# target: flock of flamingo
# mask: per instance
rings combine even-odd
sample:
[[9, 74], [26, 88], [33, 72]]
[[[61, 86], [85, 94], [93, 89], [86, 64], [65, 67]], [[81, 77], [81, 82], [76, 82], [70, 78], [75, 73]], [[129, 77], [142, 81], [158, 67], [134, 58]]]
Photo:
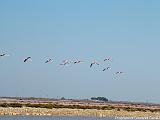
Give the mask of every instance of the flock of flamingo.
[[[85, 61], [77, 60], [75, 61], [63, 60], [61, 64], [59, 64], [65, 66], [73, 63], [74, 64], [84, 63], [83, 62]], [[29, 57], [25, 57], [23, 60], [24, 63], [31, 61], [32, 61], [32, 57], [28, 56]], [[93, 65], [101, 65], [95, 60], [91, 62], [89, 67], [92, 68]], [[53, 59], [52, 58], [49, 58], [44, 62], [45, 64], [53, 62]], [[3, 54], [0, 54], [0, 58], [4, 57], [9, 56], [9, 55], [5, 53], [1, 53]], [[109, 61], [111, 61], [112, 58], [110, 57], [108, 57], [103, 60], [104, 62]], [[102, 72], [103, 70], [103, 72], [107, 70], [110, 70], [112, 68], [110, 67], [105, 67], [107, 68], [103, 68]], [[118, 71], [113, 74], [122, 74], [125, 72], [119, 71]]]

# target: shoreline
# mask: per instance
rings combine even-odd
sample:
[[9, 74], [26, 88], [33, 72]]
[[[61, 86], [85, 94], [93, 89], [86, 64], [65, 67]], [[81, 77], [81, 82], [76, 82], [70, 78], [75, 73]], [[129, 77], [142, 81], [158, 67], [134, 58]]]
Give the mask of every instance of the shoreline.
[[160, 112], [152, 112], [146, 111], [148, 112], [138, 111], [128, 111], [120, 110], [120, 111], [113, 109], [115, 110], [106, 110], [88, 109], [80, 109], [62, 108], [54, 108], [50, 109], [44, 108], [37, 108], [25, 107], [19, 108], [7, 107], [9, 108], [0, 107], [0, 116], [73, 116], [90, 117], [159, 117], [160, 119]]

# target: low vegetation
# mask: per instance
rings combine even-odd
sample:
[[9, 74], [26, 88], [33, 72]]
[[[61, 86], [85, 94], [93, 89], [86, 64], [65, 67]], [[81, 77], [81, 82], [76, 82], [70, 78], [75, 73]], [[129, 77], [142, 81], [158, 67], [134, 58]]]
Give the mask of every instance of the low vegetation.
[[13, 108], [18, 107], [23, 107], [23, 104], [17, 103], [2, 103], [1, 102], [0, 107], [15, 107]]

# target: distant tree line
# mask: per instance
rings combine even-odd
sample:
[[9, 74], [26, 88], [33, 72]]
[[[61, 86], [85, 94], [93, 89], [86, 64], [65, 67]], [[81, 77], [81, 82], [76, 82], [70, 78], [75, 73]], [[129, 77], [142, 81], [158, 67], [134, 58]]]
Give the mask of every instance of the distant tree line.
[[109, 100], [105, 97], [91, 97], [91, 100], [95, 100], [107, 102]]

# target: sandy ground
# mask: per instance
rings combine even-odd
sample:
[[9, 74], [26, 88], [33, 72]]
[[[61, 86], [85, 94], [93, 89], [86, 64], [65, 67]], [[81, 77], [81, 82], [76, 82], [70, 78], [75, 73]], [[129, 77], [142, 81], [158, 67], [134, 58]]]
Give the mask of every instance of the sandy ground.
[[38, 108], [32, 108], [28, 107], [16, 108], [11, 108], [13, 107], [6, 108], [0, 107], [0, 114], [1, 116], [8, 115], [24, 115], [43, 116], [79, 116], [96, 117], [159, 117], [160, 119], [160, 112], [141, 112], [137, 111], [135, 112], [131, 112], [120, 110], [121, 111], [113, 110], [105, 110], [87, 109], [74, 109], [62, 108], [58, 109], [52, 108], [54, 109]]

